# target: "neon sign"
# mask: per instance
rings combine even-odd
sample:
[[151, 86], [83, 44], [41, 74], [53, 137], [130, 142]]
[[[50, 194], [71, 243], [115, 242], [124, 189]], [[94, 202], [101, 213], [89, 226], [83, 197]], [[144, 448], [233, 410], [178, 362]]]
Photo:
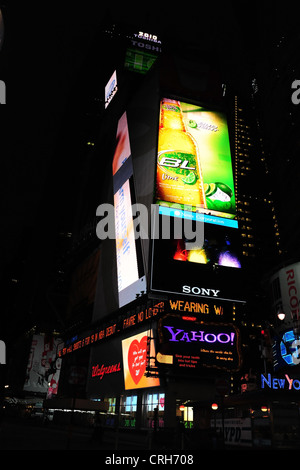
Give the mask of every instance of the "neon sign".
[[80, 339], [74, 336], [74, 340], [69, 341], [66, 347], [62, 348], [58, 353], [59, 357], [65, 356], [67, 354], [72, 353], [78, 350], [104, 340], [109, 337], [113, 337], [118, 334], [122, 333], [125, 329], [132, 328], [140, 325], [149, 321], [164, 311], [164, 302], [159, 302], [150, 307], [142, 309], [137, 313], [133, 313], [130, 311], [121, 318], [118, 318], [109, 325], [101, 327]]
[[170, 314], [160, 318], [158, 325], [159, 341], [160, 341], [159, 350], [157, 357], [158, 362], [175, 366], [186, 370], [197, 369], [200, 367], [213, 367], [232, 371], [240, 369], [241, 358], [239, 330], [233, 324], [217, 323], [209, 323], [198, 321], [192, 321], [184, 316]]
[[235, 337], [235, 333], [230, 333], [230, 334], [222, 332], [218, 334], [210, 333], [206, 333], [200, 330], [196, 331], [187, 331], [180, 329], [175, 329], [171, 326], [164, 326], [171, 334], [171, 338], [168, 340], [173, 342], [184, 341], [188, 342], [195, 341], [205, 342], [209, 343], [213, 343], [218, 342], [223, 344], [228, 343], [233, 344]]
[[201, 303], [192, 301], [180, 300], [169, 300], [169, 305], [172, 310], [183, 312], [194, 313], [209, 314], [211, 313], [220, 316], [224, 314], [224, 309], [222, 305], [216, 304]]
[[267, 377], [267, 379], [262, 373], [261, 376], [261, 388], [264, 389], [266, 385], [269, 388], [277, 390], [278, 389], [294, 390], [299, 391], [300, 389], [300, 380], [291, 378], [286, 374], [285, 373], [285, 378], [278, 378], [272, 377], [270, 373], [269, 373]]
[[273, 347], [274, 369], [275, 371], [281, 367], [290, 366], [297, 366], [300, 362], [300, 342], [299, 338], [295, 336], [293, 330], [286, 330], [279, 338], [275, 338], [273, 344], [272, 349]]
[[157, 35], [152, 34], [145, 32], [139, 31], [138, 35], [136, 34], [133, 35], [137, 37], [140, 39], [151, 41], [156, 43], [160, 43], [162, 42], [158, 39]]
[[97, 364], [96, 366], [92, 366], [92, 377], [97, 377], [99, 376], [101, 381], [103, 379], [104, 375], [113, 373], [120, 372], [121, 371], [120, 362], [115, 364], [107, 366], [104, 366], [104, 364], [101, 365], [101, 367]]

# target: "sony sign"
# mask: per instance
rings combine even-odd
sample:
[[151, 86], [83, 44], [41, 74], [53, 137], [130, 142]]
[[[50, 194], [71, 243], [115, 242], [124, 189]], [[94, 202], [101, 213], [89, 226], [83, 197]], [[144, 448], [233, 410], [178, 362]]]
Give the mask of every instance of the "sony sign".
[[220, 290], [203, 288], [203, 287], [194, 286], [192, 287], [187, 285], [183, 285], [185, 286], [182, 286], [182, 293], [189, 294], [197, 295], [202, 296], [214, 297], [218, 297]]

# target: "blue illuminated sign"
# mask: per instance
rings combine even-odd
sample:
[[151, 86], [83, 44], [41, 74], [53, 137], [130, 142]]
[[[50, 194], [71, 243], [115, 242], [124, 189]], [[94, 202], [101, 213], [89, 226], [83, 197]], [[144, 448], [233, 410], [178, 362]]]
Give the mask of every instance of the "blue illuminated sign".
[[176, 217], [189, 219], [192, 220], [196, 220], [202, 222], [214, 224], [234, 228], [238, 228], [238, 221], [231, 219], [202, 213], [198, 213], [180, 209], [163, 206], [159, 206], [159, 214]]
[[276, 370], [287, 365], [290, 366], [294, 366], [300, 364], [300, 339], [294, 335], [293, 330], [288, 330], [280, 337], [275, 340], [273, 346], [274, 370]]
[[262, 373], [261, 376], [261, 387], [262, 389], [269, 388], [275, 390], [283, 389], [288, 390], [294, 390], [299, 391], [300, 389], [300, 380], [292, 378], [289, 377], [288, 374], [285, 374], [285, 378], [278, 378], [274, 377], [269, 373], [267, 377], [265, 377]]

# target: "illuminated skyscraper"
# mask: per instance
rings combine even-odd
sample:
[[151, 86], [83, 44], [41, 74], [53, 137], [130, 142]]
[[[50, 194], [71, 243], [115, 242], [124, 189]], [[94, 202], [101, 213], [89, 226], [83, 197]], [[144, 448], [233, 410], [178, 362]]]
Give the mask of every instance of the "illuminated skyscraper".
[[259, 120], [254, 105], [253, 98], [249, 92], [248, 101], [235, 95], [234, 100], [234, 142], [235, 164], [235, 186], [237, 197], [237, 209], [241, 232], [243, 255], [258, 266], [268, 269], [274, 262], [274, 256], [281, 255], [280, 237], [276, 212], [273, 199], [272, 183], [270, 179], [270, 173], [265, 156], [264, 143]]

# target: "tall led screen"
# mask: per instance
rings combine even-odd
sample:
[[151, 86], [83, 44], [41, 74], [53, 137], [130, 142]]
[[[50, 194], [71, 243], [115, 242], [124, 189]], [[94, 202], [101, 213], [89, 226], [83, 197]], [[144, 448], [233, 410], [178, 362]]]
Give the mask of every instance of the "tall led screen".
[[[223, 112], [172, 99], [163, 98], [160, 103], [156, 180], [155, 191], [155, 203], [158, 207], [158, 217], [154, 220], [163, 236], [157, 236], [152, 245], [152, 270], [150, 290], [171, 293], [178, 293], [201, 297], [206, 297], [241, 301], [241, 291], [239, 287], [241, 262], [240, 244], [234, 188], [234, 184], [228, 127], [226, 116]], [[174, 226], [168, 238], [164, 232], [164, 225]], [[178, 234], [174, 228], [176, 224], [178, 230], [178, 219], [181, 219], [181, 230]], [[190, 227], [188, 234], [185, 229], [189, 221]]]
[[113, 176], [114, 198], [115, 231], [118, 285], [119, 305], [121, 307], [134, 300], [141, 291], [146, 291], [145, 278], [143, 274], [143, 264], [141, 258], [141, 248], [137, 244], [139, 240], [135, 239], [134, 227], [132, 209], [133, 200], [135, 196], [134, 191], [133, 172], [132, 167], [130, 143], [126, 111], [119, 120], [118, 125], [116, 139], [117, 143], [113, 159], [112, 170]]
[[114, 194], [115, 219], [116, 241], [117, 264], [118, 272], [118, 288], [119, 292], [123, 291], [124, 289], [139, 279], [138, 270], [133, 223], [133, 219], [131, 205], [131, 199], [129, 181], [127, 180], [121, 188]]

